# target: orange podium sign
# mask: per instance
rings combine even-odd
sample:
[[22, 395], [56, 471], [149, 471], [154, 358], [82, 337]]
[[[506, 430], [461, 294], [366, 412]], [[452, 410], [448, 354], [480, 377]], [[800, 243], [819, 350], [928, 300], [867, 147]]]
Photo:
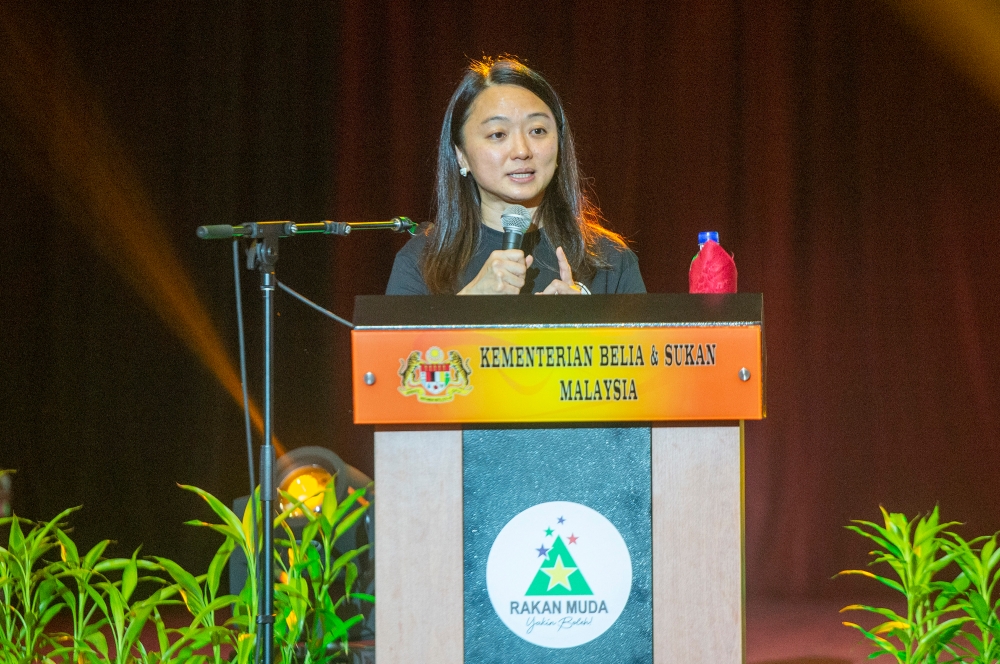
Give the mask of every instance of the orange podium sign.
[[405, 297], [359, 298], [352, 335], [354, 418], [358, 424], [507, 423], [761, 419], [765, 414], [762, 316], [759, 295], [696, 296], [692, 295], [645, 295], [566, 298], [452, 297]]

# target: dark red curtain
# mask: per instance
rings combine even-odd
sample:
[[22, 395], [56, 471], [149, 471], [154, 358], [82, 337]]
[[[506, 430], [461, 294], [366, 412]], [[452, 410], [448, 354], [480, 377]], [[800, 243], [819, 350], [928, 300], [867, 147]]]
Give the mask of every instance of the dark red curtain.
[[[863, 587], [829, 579], [837, 570], [866, 563], [866, 544], [841, 528], [852, 518], [877, 519], [879, 505], [913, 514], [940, 504], [946, 517], [968, 522], [966, 535], [1000, 529], [994, 485], [998, 478], [998, 314], [994, 224], [1000, 207], [1000, 112], [928, 44], [911, 32], [888, 5], [857, 0], [650, 2], [567, 1], [547, 3], [392, 2], [103, 6], [65, 2], [28, 14], [63, 41], [155, 202], [176, 250], [198, 282], [223, 334], [235, 344], [228, 249], [195, 241], [194, 225], [280, 218], [349, 220], [428, 216], [436, 140], [445, 104], [469, 58], [511, 52], [544, 73], [563, 95], [586, 172], [610, 225], [632, 241], [650, 292], [686, 291], [686, 272], [700, 230], [717, 229], [740, 269], [740, 290], [764, 293], [768, 360], [768, 419], [747, 424], [746, 489], [748, 591], [752, 595], [809, 596], [860, 592]], [[2, 265], [9, 332], [0, 466], [18, 466], [15, 507], [40, 518], [82, 501], [81, 537], [110, 537], [197, 565], [211, 545], [179, 526], [198, 505], [176, 497], [175, 480], [200, 484], [228, 499], [246, 491], [239, 411], [210, 375], [121, 279], [120, 270], [70, 235], [66, 207], [55, 204], [59, 189], [17, 125], [17, 94], [0, 90], [6, 111], [0, 181], [11, 257]], [[371, 431], [350, 424], [349, 335], [287, 300], [280, 307], [276, 430], [287, 445], [326, 444], [371, 473]], [[288, 284], [346, 315], [356, 294], [382, 292], [400, 237], [358, 233], [345, 240], [288, 242], [278, 272]], [[6, 13], [6, 40], [23, 28], [23, 19]], [[244, 299], [252, 311], [257, 295], [251, 274]], [[251, 350], [260, 342], [251, 316]]]

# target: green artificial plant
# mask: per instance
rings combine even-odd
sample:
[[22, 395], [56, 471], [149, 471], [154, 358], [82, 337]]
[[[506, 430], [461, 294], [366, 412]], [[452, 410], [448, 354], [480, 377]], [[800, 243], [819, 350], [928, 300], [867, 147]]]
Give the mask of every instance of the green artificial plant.
[[[257, 599], [256, 572], [262, 527], [259, 499], [239, 517], [211, 494], [195, 487], [183, 486], [203, 498], [220, 518], [222, 523], [188, 522], [220, 533], [225, 537], [204, 574], [194, 575], [167, 557], [140, 557], [138, 549], [129, 558], [104, 558], [111, 540], [103, 540], [82, 554], [65, 522], [77, 508], [67, 509], [48, 522], [32, 522], [15, 515], [0, 519], [0, 530], [6, 530], [6, 542], [0, 541], [0, 664], [219, 664], [230, 661], [248, 664], [256, 657]], [[367, 507], [362, 489], [338, 503], [332, 481], [325, 487], [319, 512], [306, 514], [307, 523], [300, 538], [291, 537], [281, 545], [287, 550], [287, 561], [275, 553], [272, 561], [284, 576], [276, 594], [276, 664], [307, 664], [342, 657], [347, 651], [347, 632], [362, 616], [349, 614], [357, 600], [374, 601], [374, 597], [352, 590], [358, 573], [354, 561], [367, 547], [337, 553], [335, 542], [362, 517]], [[247, 557], [248, 575], [246, 585], [235, 594], [220, 593], [220, 579], [232, 552], [239, 550]], [[162, 609], [180, 606], [186, 608], [189, 620], [179, 628], [167, 628]], [[287, 495], [295, 504], [276, 519], [288, 534], [287, 519], [302, 503]], [[60, 633], [50, 627], [57, 622], [70, 628]], [[156, 636], [153, 645], [140, 639], [144, 634]]]
[[930, 513], [909, 519], [902, 513], [891, 513], [881, 508], [883, 524], [857, 520], [847, 528], [876, 544], [871, 565], [887, 565], [892, 574], [880, 575], [868, 570], [845, 570], [839, 575], [861, 575], [875, 580], [901, 594], [906, 603], [905, 616], [889, 608], [855, 604], [846, 607], [841, 611], [865, 611], [879, 616], [880, 622], [868, 629], [850, 621], [843, 624], [860, 631], [873, 647], [871, 657], [890, 656], [900, 664], [926, 664], [942, 662], [973, 664], [995, 664], [1000, 656], [1000, 622], [997, 617], [1000, 601], [995, 599], [997, 582], [1000, 578], [1000, 553], [997, 546], [997, 535], [966, 540], [950, 530], [957, 522], [941, 523], [937, 506]]

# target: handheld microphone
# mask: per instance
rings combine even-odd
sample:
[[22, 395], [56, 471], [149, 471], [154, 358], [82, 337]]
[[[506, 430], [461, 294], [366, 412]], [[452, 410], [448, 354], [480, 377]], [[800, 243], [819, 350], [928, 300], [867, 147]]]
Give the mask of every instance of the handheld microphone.
[[524, 234], [531, 225], [531, 214], [528, 209], [521, 205], [511, 205], [505, 209], [501, 216], [501, 223], [504, 229], [503, 250], [516, 249], [520, 249]]

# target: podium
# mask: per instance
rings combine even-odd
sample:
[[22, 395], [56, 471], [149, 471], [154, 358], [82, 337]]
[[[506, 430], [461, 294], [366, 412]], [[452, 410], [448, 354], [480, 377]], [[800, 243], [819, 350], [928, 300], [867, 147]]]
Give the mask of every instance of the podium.
[[765, 396], [762, 297], [756, 294], [724, 295], [635, 295], [572, 297], [357, 297], [351, 348], [355, 423], [375, 425], [376, 531], [376, 658], [379, 664], [413, 663], [610, 662], [738, 663], [744, 660], [743, 469], [743, 421], [765, 417]]

